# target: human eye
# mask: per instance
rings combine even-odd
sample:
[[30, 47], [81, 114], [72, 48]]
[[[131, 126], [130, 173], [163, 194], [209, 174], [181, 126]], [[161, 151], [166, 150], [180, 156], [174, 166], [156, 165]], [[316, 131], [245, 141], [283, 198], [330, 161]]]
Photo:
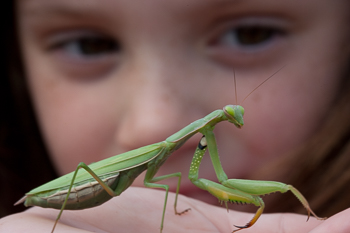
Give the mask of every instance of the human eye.
[[86, 78], [103, 77], [112, 70], [120, 66], [122, 59], [122, 47], [118, 39], [105, 33], [102, 33], [91, 30], [72, 30], [56, 31], [44, 37], [44, 46], [45, 54], [50, 62], [56, 69], [58, 72], [63, 73], [68, 77]]
[[49, 50], [57, 54], [62, 58], [72, 61], [79, 62], [90, 62], [96, 60], [100, 60], [109, 57], [117, 55], [121, 49], [119, 43], [113, 38], [99, 33], [89, 32], [67, 32], [65, 33], [59, 33], [51, 38], [49, 45]]
[[226, 25], [213, 37], [209, 43], [210, 52], [217, 58], [230, 63], [242, 63], [250, 64], [254, 62], [260, 62], [259, 58], [267, 59], [273, 55], [281, 49], [288, 36], [288, 28], [286, 22], [280, 19], [259, 17], [249, 17], [241, 19], [230, 22]]
[[283, 31], [276, 28], [271, 27], [262, 25], [242, 25], [231, 29], [223, 35], [219, 42], [225, 45], [233, 47], [237, 47], [237, 49], [246, 50], [247, 52], [254, 50], [263, 49], [263, 47], [267, 46], [275, 40], [279, 36], [283, 35]]

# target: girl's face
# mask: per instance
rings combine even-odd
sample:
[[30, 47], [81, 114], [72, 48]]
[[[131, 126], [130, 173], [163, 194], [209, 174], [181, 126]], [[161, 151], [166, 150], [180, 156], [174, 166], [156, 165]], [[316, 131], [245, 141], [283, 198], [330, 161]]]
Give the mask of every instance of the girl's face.
[[[321, 126], [329, 111], [340, 84], [340, 73], [348, 57], [348, 11], [350, 2], [346, 0], [313, 0], [307, 1], [281, 0], [194, 0], [190, 1], [164, 0], [131, 1], [127, 0], [92, 0], [76, 1], [18, 0], [19, 32], [28, 81], [41, 128], [52, 159], [59, 173], [63, 174], [73, 171], [79, 162], [89, 163], [156, 142], [162, 141], [188, 124], [227, 104], [235, 104], [234, 69], [237, 85], [238, 104], [256, 87], [280, 68], [285, 67], [245, 100], [245, 126], [239, 130], [227, 122], [218, 124], [215, 130], [223, 167], [229, 178], [245, 178], [261, 167], [303, 143]], [[180, 172], [187, 176], [192, 156], [200, 138], [198, 134], [176, 151], [160, 169], [158, 175]], [[182, 193], [204, 199], [207, 195], [183, 178], [181, 189]], [[211, 161], [207, 157], [200, 166], [200, 177], [216, 180]], [[167, 182], [173, 189], [176, 185], [176, 178]], [[139, 177], [134, 184], [142, 186], [143, 178]], [[216, 202], [215, 198], [209, 197], [211, 201]]]

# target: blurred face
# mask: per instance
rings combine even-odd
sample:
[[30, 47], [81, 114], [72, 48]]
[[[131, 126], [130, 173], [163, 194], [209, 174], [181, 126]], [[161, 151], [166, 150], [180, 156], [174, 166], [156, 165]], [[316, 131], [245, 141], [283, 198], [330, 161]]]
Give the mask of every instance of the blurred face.
[[[245, 109], [245, 125], [241, 130], [226, 122], [218, 124], [215, 130], [222, 165], [229, 178], [245, 178], [263, 166], [303, 143], [320, 127], [330, 108], [340, 84], [340, 74], [348, 55], [346, 44], [350, 39], [347, 34], [349, 1], [343, 0], [332, 1], [254, 0], [194, 0], [190, 1], [166, 0], [131, 1], [127, 0], [52, 1], [42, 0], [18, 0], [19, 32], [28, 81], [41, 129], [57, 171], [61, 174], [73, 171], [79, 162], [89, 163], [156, 142], [162, 141], [188, 124], [227, 104], [236, 104], [233, 69], [236, 76], [238, 104], [256, 87], [280, 68], [285, 67], [249, 96], [242, 105]], [[200, 138], [198, 134], [176, 151], [160, 169], [158, 175], [180, 172], [187, 176], [192, 156]], [[184, 178], [180, 191], [187, 195], [209, 200], [216, 203], [216, 199], [201, 191]], [[205, 158], [200, 168], [200, 177], [217, 181], [210, 159]], [[167, 182], [173, 189], [176, 185], [176, 179], [171, 179]], [[139, 177], [134, 184], [142, 186], [143, 178]]]

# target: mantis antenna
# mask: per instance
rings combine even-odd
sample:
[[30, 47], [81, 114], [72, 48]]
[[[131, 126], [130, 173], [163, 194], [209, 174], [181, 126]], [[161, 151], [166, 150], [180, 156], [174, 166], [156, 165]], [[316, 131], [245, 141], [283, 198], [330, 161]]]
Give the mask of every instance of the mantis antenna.
[[237, 90], [236, 86], [237, 88], [236, 84], [235, 71], [234, 67], [233, 69], [234, 79], [235, 94], [235, 103], [237, 106], [238, 103], [237, 94]]
[[[284, 65], [269, 77], [266, 79], [255, 88], [244, 98], [241, 104], [243, 104], [244, 101], [256, 90], [271, 78], [286, 66], [287, 65]], [[237, 91], [236, 93], [236, 103], [237, 101]], [[235, 89], [236, 87], [236, 80], [235, 82]], [[235, 80], [235, 77], [234, 78]]]
[[[317, 216], [311, 209], [309, 204], [302, 194], [293, 186], [278, 182], [235, 179], [229, 179], [221, 165], [214, 132], [214, 128], [219, 122], [228, 121], [240, 129], [244, 124], [243, 120], [244, 108], [238, 105], [226, 105], [223, 109], [216, 110], [201, 119], [197, 120], [160, 142], [152, 144], [117, 155], [105, 159], [88, 165], [82, 162], [78, 164], [76, 170], [36, 188], [27, 193], [15, 205], [22, 203], [26, 206], [40, 206], [46, 208], [54, 208], [60, 210], [53, 225], [51, 233], [53, 233], [58, 222], [64, 210], [69, 209], [73, 210], [91, 208], [106, 202], [111, 198], [119, 195], [126, 190], [141, 173], [147, 170], [144, 180], [144, 186], [151, 188], [161, 188], [165, 190], [165, 196], [161, 220], [159, 229], [161, 233], [163, 229], [169, 190], [169, 186], [158, 182], [170, 178], [178, 178], [174, 206], [175, 214], [180, 215], [188, 211], [188, 209], [181, 212], [177, 212], [177, 200], [182, 176], [180, 172], [155, 177], [160, 168], [173, 152], [178, 149], [191, 137], [197, 133], [204, 134], [194, 154], [188, 175], [189, 179], [195, 186], [208, 192], [226, 204], [228, 202], [247, 204], [253, 204], [259, 208], [252, 219], [246, 225], [237, 227], [233, 232], [248, 228], [255, 224], [263, 212], [265, 205], [260, 196], [275, 192], [285, 193], [290, 190], [307, 210], [308, 216], [313, 215], [319, 220], [325, 219]], [[219, 183], [199, 177], [199, 166], [207, 148]], [[269, 79], [283, 68], [282, 67], [252, 91], [247, 97]], [[235, 90], [236, 88], [236, 80], [234, 76]]]

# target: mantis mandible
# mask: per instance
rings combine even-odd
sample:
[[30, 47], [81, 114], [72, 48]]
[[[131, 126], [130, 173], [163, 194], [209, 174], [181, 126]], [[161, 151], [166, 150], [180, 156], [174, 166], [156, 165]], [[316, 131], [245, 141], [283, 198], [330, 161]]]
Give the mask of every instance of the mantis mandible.
[[[177, 177], [178, 181], [174, 205], [175, 214], [179, 215], [187, 211], [177, 212], [177, 201], [181, 179], [181, 172], [155, 177], [158, 170], [171, 154], [180, 147], [190, 138], [198, 132], [203, 135], [195, 151], [189, 173], [189, 178], [194, 185], [208, 192], [226, 204], [227, 202], [253, 204], [259, 208], [252, 219], [245, 226], [238, 226], [234, 232], [251, 227], [258, 219], [263, 212], [265, 204], [260, 196], [276, 192], [284, 193], [290, 190], [308, 211], [308, 220], [311, 214], [321, 220], [311, 209], [307, 201], [297, 189], [290, 185], [278, 182], [235, 179], [229, 179], [222, 168], [218, 153], [216, 141], [213, 130], [218, 122], [227, 121], [240, 128], [244, 125], [243, 117], [245, 109], [239, 105], [226, 105], [223, 109], [214, 111], [201, 119], [195, 121], [161, 142], [149, 145], [111, 157], [89, 165], [80, 162], [75, 171], [65, 175], [32, 190], [19, 200], [15, 205], [22, 203], [26, 206], [40, 206], [46, 208], [60, 209], [54, 225], [51, 232], [54, 232], [56, 225], [62, 214], [64, 209], [75, 210], [94, 207], [102, 204], [115, 196], [119, 195], [131, 185], [136, 177], [140, 175], [143, 171], [147, 170], [144, 180], [145, 187], [165, 189], [165, 198], [160, 227], [160, 233], [163, 229], [165, 212], [167, 201], [169, 186], [164, 184], [156, 184], [156, 182], [173, 177]], [[198, 178], [199, 166], [206, 150], [208, 149], [215, 172], [220, 183]]]

